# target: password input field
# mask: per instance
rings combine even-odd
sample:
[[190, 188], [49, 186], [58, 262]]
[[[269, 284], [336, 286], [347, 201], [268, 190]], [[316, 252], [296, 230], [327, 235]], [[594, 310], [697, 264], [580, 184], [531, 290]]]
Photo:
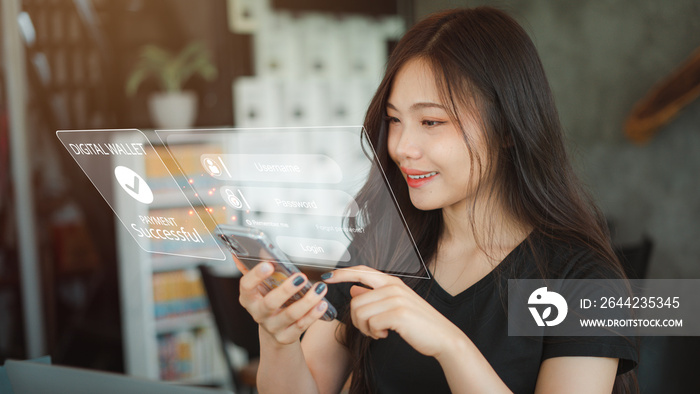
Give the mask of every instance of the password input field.
[[349, 194], [341, 190], [270, 187], [251, 187], [222, 186], [219, 193], [228, 205], [236, 209], [241, 209], [245, 206], [251, 211], [274, 213], [299, 214], [325, 216], [355, 217], [359, 209], [353, 197]]

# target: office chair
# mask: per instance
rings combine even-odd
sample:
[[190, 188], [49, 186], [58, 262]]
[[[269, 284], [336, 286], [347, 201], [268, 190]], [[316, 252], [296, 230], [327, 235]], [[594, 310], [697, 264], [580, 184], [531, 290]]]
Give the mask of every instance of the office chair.
[[[217, 275], [211, 267], [204, 265], [198, 266], [220, 337], [225, 360], [227, 364], [231, 379], [237, 392], [255, 392], [257, 371], [260, 352], [258, 329], [258, 325], [244, 308], [239, 304], [239, 285], [240, 277], [226, 276]], [[244, 349], [248, 353], [249, 363], [243, 366], [236, 366], [227, 349], [229, 344], [234, 344]]]

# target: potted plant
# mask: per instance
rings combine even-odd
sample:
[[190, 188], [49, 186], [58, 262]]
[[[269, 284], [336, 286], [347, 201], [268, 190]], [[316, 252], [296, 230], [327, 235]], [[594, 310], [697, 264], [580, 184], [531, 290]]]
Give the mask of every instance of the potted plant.
[[174, 129], [191, 127], [196, 117], [197, 97], [195, 92], [182, 90], [183, 84], [197, 73], [206, 80], [213, 80], [217, 74], [217, 70], [211, 59], [210, 53], [202, 42], [196, 41], [189, 44], [178, 53], [174, 54], [167, 50], [156, 45], [149, 44], [142, 47], [138, 61], [128, 78], [126, 86], [126, 92], [128, 96], [133, 96], [143, 81], [150, 77], [155, 77], [158, 81], [162, 91], [149, 96], [149, 108], [152, 119], [156, 127], [161, 128]]

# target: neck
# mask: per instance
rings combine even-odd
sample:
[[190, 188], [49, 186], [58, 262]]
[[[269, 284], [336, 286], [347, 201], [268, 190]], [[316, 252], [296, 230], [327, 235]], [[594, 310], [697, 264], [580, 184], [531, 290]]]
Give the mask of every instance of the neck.
[[461, 203], [456, 206], [450, 206], [442, 209], [442, 214], [444, 226], [444, 231], [439, 243], [447, 243], [458, 242], [468, 249], [472, 249], [477, 247], [477, 236], [474, 232], [472, 224], [468, 219], [468, 210], [466, 203], [462, 204]]
[[[482, 202], [471, 206], [472, 202], [463, 201], [457, 204], [443, 208], [442, 213], [444, 225], [444, 232], [440, 240], [440, 247], [456, 246], [461, 249], [472, 253], [479, 252], [497, 263], [521, 242], [525, 239], [532, 229], [528, 226], [522, 225], [505, 213], [504, 209], [498, 204], [489, 208]], [[473, 221], [469, 218], [473, 217]]]

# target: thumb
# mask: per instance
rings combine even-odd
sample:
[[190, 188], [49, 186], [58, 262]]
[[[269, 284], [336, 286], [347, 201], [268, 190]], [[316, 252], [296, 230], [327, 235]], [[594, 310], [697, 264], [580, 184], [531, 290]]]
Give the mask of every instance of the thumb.
[[235, 264], [237, 268], [242, 274], [245, 274], [250, 271], [249, 270], [236, 256], [232, 254], [233, 259]]
[[268, 262], [261, 262], [243, 276], [240, 281], [240, 286], [241, 290], [246, 292], [257, 291], [258, 286], [266, 279], [273, 274], [274, 270], [272, 263]]
[[372, 290], [368, 288], [360, 286], [355, 285], [351, 287], [350, 292], [350, 293], [353, 298], [357, 296], [361, 295]]

